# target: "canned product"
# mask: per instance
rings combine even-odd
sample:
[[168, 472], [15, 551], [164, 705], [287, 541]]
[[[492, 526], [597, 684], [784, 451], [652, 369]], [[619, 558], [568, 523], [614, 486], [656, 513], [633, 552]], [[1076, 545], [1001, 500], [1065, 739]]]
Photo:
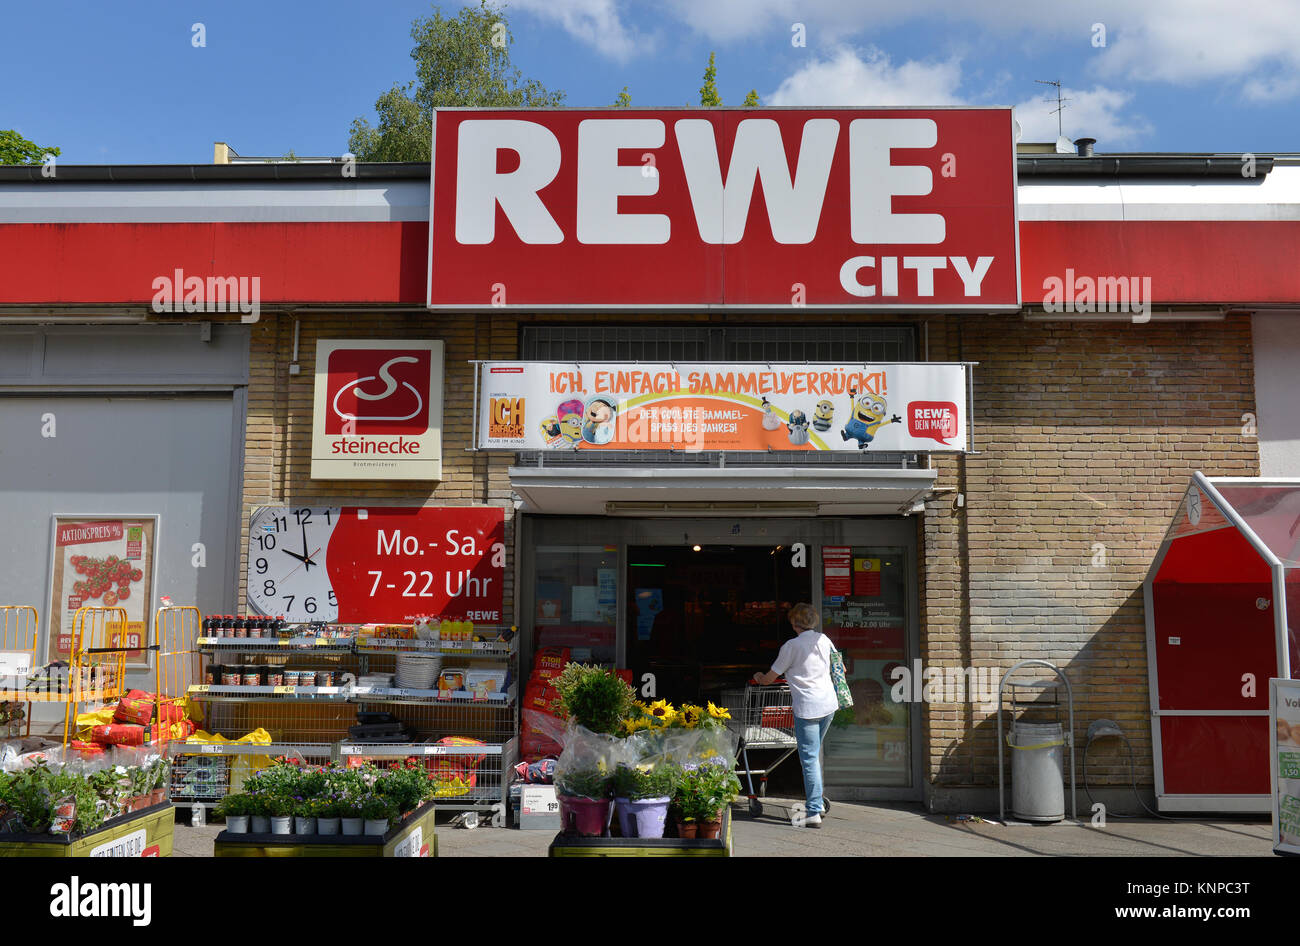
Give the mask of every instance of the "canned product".
[[266, 685], [278, 686], [284, 684], [284, 671], [281, 669], [268, 669], [266, 672]]
[[209, 664], [206, 669], [206, 674], [205, 679], [208, 684], [218, 684], [222, 682], [222, 673], [223, 669], [221, 665], [213, 664]]
[[228, 686], [241, 684], [241, 668], [237, 667], [223, 667], [221, 675], [221, 683]]
[[250, 667], [245, 667], [242, 676], [242, 683], [246, 686], [257, 686], [261, 685], [261, 673], [256, 668]]
[[300, 681], [300, 672], [297, 670], [289, 670], [287, 669], [283, 671], [283, 679], [284, 685], [295, 686], [299, 685]]

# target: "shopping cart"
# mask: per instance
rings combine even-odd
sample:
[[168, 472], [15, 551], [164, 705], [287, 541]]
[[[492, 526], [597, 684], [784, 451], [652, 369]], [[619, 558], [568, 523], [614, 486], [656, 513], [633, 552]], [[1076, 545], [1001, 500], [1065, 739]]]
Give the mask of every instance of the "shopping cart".
[[[797, 750], [790, 689], [787, 684], [780, 683], [769, 686], [752, 685], [722, 691], [721, 699], [732, 715], [727, 727], [738, 736], [738, 753], [736, 773], [746, 777], [750, 814], [755, 817], [761, 816], [763, 808], [759, 798], [766, 795], [768, 775]], [[753, 769], [747, 755], [749, 750], [784, 750], [766, 769]], [[756, 794], [753, 779], [755, 775], [761, 777]]]

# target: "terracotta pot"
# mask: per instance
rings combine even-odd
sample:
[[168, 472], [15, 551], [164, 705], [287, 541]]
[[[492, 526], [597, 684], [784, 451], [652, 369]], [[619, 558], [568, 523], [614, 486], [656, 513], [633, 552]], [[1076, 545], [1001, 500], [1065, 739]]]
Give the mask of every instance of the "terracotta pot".
[[697, 837], [703, 839], [715, 839], [719, 838], [722, 820], [720, 814], [715, 817], [700, 821]]
[[585, 837], [601, 837], [606, 831], [612, 818], [613, 806], [613, 799], [597, 799], [559, 794], [557, 798], [560, 807], [561, 829], [562, 833], [573, 833]]
[[678, 834], [680, 839], [695, 839], [697, 836], [697, 832], [699, 825], [695, 822], [689, 822], [683, 821], [678, 823]]

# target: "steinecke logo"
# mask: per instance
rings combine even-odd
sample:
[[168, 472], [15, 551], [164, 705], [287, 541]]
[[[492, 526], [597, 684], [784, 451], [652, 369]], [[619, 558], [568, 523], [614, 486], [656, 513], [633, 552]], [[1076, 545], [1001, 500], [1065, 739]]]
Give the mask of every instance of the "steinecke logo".
[[430, 353], [425, 350], [358, 349], [338, 349], [330, 354], [328, 368], [326, 434], [386, 435], [401, 434], [419, 436], [429, 429], [429, 406], [427, 393], [430, 387], [431, 369]]
[[152, 892], [150, 883], [81, 883], [75, 874], [68, 883], [53, 884], [50, 890], [51, 896], [50, 913], [52, 917], [131, 917], [134, 927], [150, 926]]

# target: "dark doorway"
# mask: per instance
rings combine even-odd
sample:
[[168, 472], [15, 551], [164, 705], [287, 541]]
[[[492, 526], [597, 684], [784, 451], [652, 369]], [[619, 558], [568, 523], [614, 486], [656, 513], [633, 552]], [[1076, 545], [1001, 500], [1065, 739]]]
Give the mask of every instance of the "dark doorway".
[[756, 670], [768, 670], [781, 645], [791, 634], [786, 615], [792, 603], [810, 600], [810, 569], [792, 567], [789, 546], [628, 546], [628, 581], [627, 662], [639, 684], [644, 673], [654, 673], [657, 694], [674, 702], [716, 699], [723, 688], [742, 686]]

